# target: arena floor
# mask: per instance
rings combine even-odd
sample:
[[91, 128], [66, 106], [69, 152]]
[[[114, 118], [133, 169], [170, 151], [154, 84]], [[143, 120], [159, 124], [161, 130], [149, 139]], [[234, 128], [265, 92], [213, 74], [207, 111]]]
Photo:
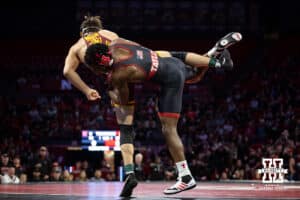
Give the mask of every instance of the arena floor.
[[[171, 182], [143, 182], [138, 185], [133, 194], [133, 197], [126, 199], [155, 200], [169, 200], [173, 199], [180, 200], [218, 200], [222, 199], [227, 200], [258, 200], [281, 199], [279, 200], [296, 199], [300, 199], [300, 182], [268, 185], [256, 182], [200, 182], [195, 189], [183, 192], [175, 195], [167, 196], [162, 193], [163, 189], [170, 186]], [[65, 200], [69, 199], [76, 200], [82, 200], [86, 199], [91, 200], [118, 199], [123, 199], [118, 196], [122, 187], [122, 183], [118, 182], [105, 182], [97, 183], [88, 182], [84, 183], [51, 183], [16, 185], [0, 185], [0, 200], [13, 200], [17, 199], [28, 200], [39, 200], [50, 199]]]

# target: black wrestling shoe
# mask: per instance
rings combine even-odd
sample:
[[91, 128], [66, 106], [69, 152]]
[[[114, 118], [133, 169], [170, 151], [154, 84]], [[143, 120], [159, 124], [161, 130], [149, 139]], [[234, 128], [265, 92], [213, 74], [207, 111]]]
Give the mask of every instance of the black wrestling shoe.
[[236, 32], [231, 32], [223, 37], [216, 43], [214, 47], [207, 52], [207, 55], [210, 57], [217, 57], [220, 53], [221, 55], [222, 51], [232, 45], [237, 43], [242, 40], [242, 35], [240, 33]]
[[232, 70], [233, 68], [233, 62], [231, 58], [230, 52], [226, 49], [224, 49], [219, 58], [220, 59], [218, 59], [221, 65], [221, 67], [227, 70]]
[[132, 173], [128, 175], [125, 180], [124, 183], [122, 191], [120, 195], [120, 197], [130, 197], [132, 195], [133, 189], [137, 186], [138, 182], [136, 178], [134, 173]]

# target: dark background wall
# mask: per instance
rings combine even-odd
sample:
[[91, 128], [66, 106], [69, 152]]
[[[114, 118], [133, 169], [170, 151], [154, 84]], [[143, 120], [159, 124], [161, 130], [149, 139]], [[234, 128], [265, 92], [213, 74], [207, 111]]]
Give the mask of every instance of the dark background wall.
[[189, 33], [189, 37], [210, 37], [226, 31], [241, 31], [245, 32], [251, 36], [257, 36], [265, 33], [276, 32], [283, 34], [295, 34], [299, 33], [299, 11], [300, 7], [298, 1], [285, 0], [275, 1], [244, 0], [212, 1], [205, 0], [199, 1], [184, 0], [176, 1], [165, 0], [161, 1], [153, 0], [101, 0], [65, 0], [63, 1], [54, 0], [50, 1], [15, 1], [1, 2], [0, 14], [1, 22], [1, 29], [0, 36], [6, 38], [41, 39], [58, 38], [65, 39], [76, 38], [78, 35], [78, 30], [80, 22], [87, 13], [102, 16], [105, 27], [124, 34], [130, 33], [131, 37], [139, 38], [144, 34], [149, 38], [170, 37], [168, 33], [172, 32], [171, 37], [182, 37], [181, 33]]
[[[197, 49], [201, 51], [213, 44], [216, 39], [230, 31], [239, 31], [243, 33], [245, 42], [256, 43], [268, 39], [280, 39], [288, 37], [298, 39], [300, 30], [298, 19], [300, 7], [298, 1], [283, 0], [275, 1], [244, 0], [212, 1], [205, 0], [201, 1], [183, 0], [178, 1], [138, 0], [73, 0], [66, 0], [62, 1], [55, 0], [51, 1], [15, 1], [1, 2], [0, 11], [0, 20], [1, 29], [0, 33], [1, 55], [65, 55], [70, 45], [79, 38], [79, 26], [84, 16], [88, 13], [101, 16], [105, 28], [116, 31], [120, 36], [137, 41], [152, 48], [186, 48], [186, 50], [193, 50]], [[202, 41], [214, 41], [212, 43]]]

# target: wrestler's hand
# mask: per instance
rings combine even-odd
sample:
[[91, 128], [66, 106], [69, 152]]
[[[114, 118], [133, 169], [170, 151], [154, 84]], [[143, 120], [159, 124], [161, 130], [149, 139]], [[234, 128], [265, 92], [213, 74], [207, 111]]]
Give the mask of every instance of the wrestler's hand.
[[98, 100], [96, 99], [101, 99], [101, 97], [98, 92], [97, 90], [90, 88], [85, 92], [87, 93], [85, 93], [88, 99], [88, 100], [93, 101]]

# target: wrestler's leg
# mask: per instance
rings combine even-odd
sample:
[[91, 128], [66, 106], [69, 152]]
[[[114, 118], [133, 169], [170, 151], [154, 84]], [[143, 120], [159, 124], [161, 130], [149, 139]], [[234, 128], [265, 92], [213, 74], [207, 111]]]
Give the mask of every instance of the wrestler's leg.
[[207, 56], [212, 57], [216, 57], [223, 52], [224, 49], [226, 49], [232, 45], [233, 45], [241, 41], [242, 40], [242, 36], [241, 33], [237, 32], [231, 32], [224, 36], [219, 40], [216, 43], [214, 47], [209, 50], [206, 54]]
[[162, 133], [163, 133], [166, 140], [167, 145], [171, 155], [175, 163], [185, 160], [184, 149], [183, 145], [179, 136], [178, 137], [177, 128], [178, 118], [176, 117], [164, 117], [163, 112], [159, 117], [161, 122], [162, 128]]
[[130, 94], [129, 99], [129, 103], [126, 105], [120, 105], [113, 102], [118, 102], [119, 94], [117, 90], [113, 89], [108, 92], [110, 97], [112, 101], [112, 105], [114, 108], [117, 121], [120, 128], [120, 147], [123, 160], [125, 175], [126, 178], [120, 195], [122, 197], [130, 197], [134, 188], [136, 187], [138, 183], [136, 177], [135, 179], [133, 157], [134, 153], [134, 131], [133, 127], [134, 113], [134, 89], [133, 85], [129, 85], [129, 92]]
[[126, 105], [120, 105], [115, 103], [113, 103], [118, 101], [119, 97], [119, 93], [116, 89], [112, 89], [108, 91], [108, 93], [112, 101], [112, 105], [114, 108], [117, 121], [118, 124], [120, 128], [120, 144], [121, 152], [124, 164], [125, 172], [126, 174], [133, 173], [133, 161], [134, 147], [133, 143], [134, 135], [133, 125], [134, 115], [134, 89], [133, 85], [130, 85], [129, 89], [130, 95], [130, 102]]
[[206, 53], [202, 55], [190, 52], [187, 53], [183, 61], [187, 64], [194, 67], [199, 67], [207, 70], [207, 67], [208, 65], [212, 60], [208, 58], [212, 57], [216, 57], [221, 54], [224, 50], [233, 45], [241, 41], [242, 40], [242, 36], [240, 33], [236, 32], [231, 32], [224, 36], [216, 42], [215, 46], [212, 48]]
[[194, 67], [205, 68], [208, 66], [210, 59], [209, 57], [195, 53], [191, 52], [187, 52], [163, 51], [156, 51], [157, 54], [161, 57], [175, 57], [181, 60], [186, 64]]
[[186, 69], [189, 75], [187, 75], [186, 83], [189, 84], [195, 83], [200, 81], [203, 77], [207, 71], [209, 67], [208, 67], [210, 59], [210, 58], [207, 57], [207, 54], [202, 55], [190, 52], [188, 52], [185, 54], [174, 55], [174, 56], [168, 51], [156, 51], [157, 54], [161, 57], [176, 57], [182, 60], [186, 65], [187, 69]]
[[158, 115], [160, 119], [162, 127], [162, 132], [164, 136], [170, 153], [176, 165], [178, 172], [178, 178], [176, 183], [172, 186], [163, 191], [166, 194], [173, 194], [187, 190], [192, 188], [196, 186], [196, 182], [192, 176], [187, 163], [184, 153], [184, 147], [180, 138], [177, 131], [177, 125], [181, 110], [182, 104], [182, 100], [183, 90], [185, 79], [185, 67], [184, 63], [173, 58], [165, 60], [165, 64], [169, 66], [168, 69], [168, 73], [173, 75], [168, 81], [168, 82], [162, 85], [161, 84], [161, 88], [158, 100]]
[[179, 118], [170, 116], [171, 117], [164, 116], [162, 112], [159, 116], [161, 123], [162, 127], [162, 131], [166, 140], [167, 145], [170, 153], [173, 159], [176, 164], [176, 166], [178, 173], [178, 178], [176, 183], [172, 186], [164, 190], [165, 195], [166, 194], [173, 194], [181, 192], [185, 190], [191, 189], [195, 187], [196, 183], [190, 172], [184, 153], [184, 148], [181, 140], [177, 132], [177, 127], [178, 119]]
[[[214, 62], [215, 61], [209, 58], [211, 57], [215, 57], [223, 52], [226, 48], [239, 42], [243, 39], [241, 34], [236, 32], [233, 32], [226, 35], [219, 40], [217, 42], [214, 47], [209, 50], [208, 52], [202, 55], [196, 53], [190, 52], [182, 52], [178, 51], [178, 52], [174, 51], [170, 52], [171, 51], [156, 51], [159, 56], [162, 57], [173, 57], [171, 56], [178, 58], [184, 62], [185, 64], [202, 69], [206, 71], [209, 64]], [[214, 67], [213, 64], [212, 67]]]
[[[132, 124], [133, 126], [134, 112], [134, 105], [122, 106], [123, 105], [118, 105], [114, 107], [115, 112], [118, 125], [122, 127], [120, 127], [121, 131], [121, 134], [132, 134], [132, 137], [134, 133], [133, 132], [129, 133], [127, 132], [129, 131], [133, 131]], [[120, 147], [124, 164], [124, 166], [126, 166], [130, 164], [133, 164], [133, 160], [134, 148], [133, 143], [130, 142], [130, 143], [122, 143]], [[122, 129], [123, 129], [128, 133], [122, 133]], [[128, 139], [127, 138], [127, 142], [129, 142]]]
[[133, 143], [134, 137], [133, 123], [134, 115], [134, 105], [115, 105], [114, 107], [117, 120], [117, 121], [119, 125], [121, 134], [120, 143], [121, 152], [123, 160], [125, 174], [126, 178], [121, 192], [120, 195], [122, 197], [130, 197], [132, 194], [133, 190], [137, 185], [138, 183], [134, 173], [134, 162], [133, 164], [134, 147]]

